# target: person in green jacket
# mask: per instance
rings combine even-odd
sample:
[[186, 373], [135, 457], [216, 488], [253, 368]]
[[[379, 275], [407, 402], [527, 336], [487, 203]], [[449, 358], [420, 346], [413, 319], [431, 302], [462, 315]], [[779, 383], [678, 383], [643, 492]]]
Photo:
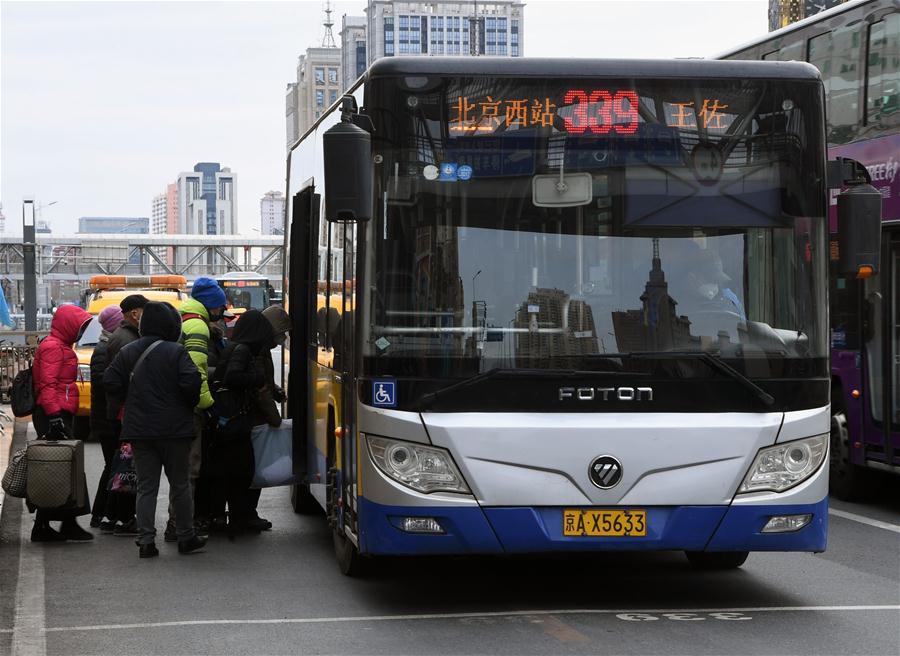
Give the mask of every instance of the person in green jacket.
[[[182, 342], [188, 354], [200, 373], [201, 381], [200, 397], [194, 413], [194, 438], [191, 445], [190, 456], [190, 477], [193, 490], [192, 496], [196, 498], [196, 482], [199, 475], [201, 463], [201, 434], [214, 401], [208, 385], [208, 367], [210, 332], [209, 324], [218, 322], [225, 313], [227, 300], [224, 292], [215, 280], [207, 277], [200, 277], [195, 280], [191, 292], [191, 297], [182, 303], [179, 309], [182, 320]], [[174, 514], [170, 506], [169, 519], [165, 533], [165, 540], [169, 542], [178, 541], [175, 529]]]

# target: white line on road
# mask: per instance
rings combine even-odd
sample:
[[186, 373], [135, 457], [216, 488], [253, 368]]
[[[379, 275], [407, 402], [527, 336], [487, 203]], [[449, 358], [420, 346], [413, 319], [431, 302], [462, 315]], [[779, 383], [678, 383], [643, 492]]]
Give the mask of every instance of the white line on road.
[[829, 508], [829, 514], [846, 519], [897, 533], [900, 533], [900, 525], [893, 524], [873, 519], [857, 514], [832, 508]]
[[411, 621], [422, 620], [445, 620], [502, 617], [564, 615], [613, 615], [627, 613], [661, 614], [666, 613], [703, 613], [724, 612], [747, 613], [817, 612], [879, 611], [900, 611], [900, 604], [884, 605], [794, 606], [724, 608], [640, 609], [572, 609], [452, 613], [306, 618], [241, 619], [201, 620], [188, 620], [163, 622], [55, 627], [44, 629], [48, 633], [83, 631], [101, 631], [221, 625], [321, 624]]
[[15, 613], [13, 629], [6, 631], [12, 633], [12, 656], [46, 656], [45, 619], [45, 589], [43, 549], [31, 545], [29, 515], [23, 510], [20, 518], [19, 567], [15, 600]]

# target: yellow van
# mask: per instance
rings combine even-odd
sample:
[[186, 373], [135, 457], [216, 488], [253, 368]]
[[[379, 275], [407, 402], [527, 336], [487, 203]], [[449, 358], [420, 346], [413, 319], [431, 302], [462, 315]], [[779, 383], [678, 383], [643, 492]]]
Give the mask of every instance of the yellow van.
[[94, 348], [99, 341], [102, 331], [98, 315], [105, 307], [118, 304], [127, 296], [133, 294], [141, 294], [149, 300], [168, 302], [177, 309], [187, 297], [187, 282], [184, 276], [168, 275], [140, 276], [113, 276], [97, 275], [90, 279], [88, 288], [83, 295], [85, 308], [93, 316], [91, 322], [75, 346], [76, 354], [78, 358], [78, 376], [76, 383], [79, 390], [79, 406], [73, 425], [73, 429], [76, 439], [87, 439], [90, 432], [91, 383], [90, 374], [90, 362]]

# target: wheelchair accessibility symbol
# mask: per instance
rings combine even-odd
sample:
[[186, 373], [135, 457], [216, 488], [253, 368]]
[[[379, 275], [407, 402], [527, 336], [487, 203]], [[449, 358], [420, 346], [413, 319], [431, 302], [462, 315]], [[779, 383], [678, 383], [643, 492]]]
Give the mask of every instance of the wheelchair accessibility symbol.
[[372, 384], [373, 385], [372, 392], [373, 405], [377, 407], [397, 407], [396, 388], [396, 381], [392, 380], [374, 380]]

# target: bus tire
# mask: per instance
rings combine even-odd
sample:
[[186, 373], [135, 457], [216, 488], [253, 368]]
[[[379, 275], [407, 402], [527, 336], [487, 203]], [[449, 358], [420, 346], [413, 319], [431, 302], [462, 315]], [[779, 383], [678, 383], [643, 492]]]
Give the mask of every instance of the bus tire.
[[321, 513], [321, 509], [316, 499], [311, 493], [308, 484], [295, 484], [291, 490], [291, 504], [295, 513], [306, 515], [313, 515]]
[[701, 570], [723, 570], [739, 568], [748, 559], [749, 551], [719, 552], [706, 552], [688, 551], [684, 553], [693, 568]]
[[849, 501], [858, 498], [864, 490], [864, 470], [851, 462], [850, 437], [845, 410], [839, 402], [832, 401], [832, 410], [830, 440], [829, 469], [829, 481], [830, 493], [837, 498]]
[[90, 418], [86, 416], [75, 416], [72, 423], [73, 437], [77, 440], [88, 441], [91, 435], [90, 426]]
[[370, 559], [362, 556], [355, 545], [344, 535], [341, 529], [333, 529], [333, 541], [334, 549], [339, 568], [342, 573], [347, 576], [356, 578], [365, 576], [369, 571]]

